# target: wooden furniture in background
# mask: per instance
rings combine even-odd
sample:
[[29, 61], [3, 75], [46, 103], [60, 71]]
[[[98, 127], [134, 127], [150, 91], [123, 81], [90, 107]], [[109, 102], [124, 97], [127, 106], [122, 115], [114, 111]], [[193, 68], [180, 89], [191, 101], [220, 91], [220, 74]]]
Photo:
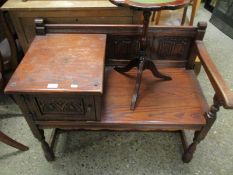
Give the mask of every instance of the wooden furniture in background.
[[[9, 15], [5, 12], [1, 10], [0, 11], [0, 37], [0, 57], [1, 69], [0, 74], [1, 72], [1, 78], [0, 89], [1, 91], [5, 84], [4, 82], [3, 84], [4, 78], [6, 83], [10, 75], [5, 76], [5, 71], [11, 72], [14, 71], [21, 59], [23, 54], [22, 51], [17, 43], [17, 35], [14, 30], [13, 26], [11, 25]], [[0, 3], [0, 8], [6, 1], [6, 0], [2, 0]]]
[[56, 0], [48, 1], [32, 0], [23, 1], [21, 0], [9, 0], [2, 6], [2, 10], [8, 13], [10, 17], [17, 34], [19, 38], [20, 45], [22, 46], [24, 52], [26, 52], [35, 35], [34, 24], [34, 19], [39, 17], [44, 19], [48, 23], [58, 23], [62, 24], [66, 23], [73, 24], [137, 24], [141, 23], [141, 13], [127, 8], [119, 8], [111, 3], [107, 0], [93, 0], [89, 1], [83, 0], [70, 0], [64, 1]]
[[[14, 140], [5, 134], [0, 130], [0, 141], [8, 145], [16, 148], [22, 151], [25, 151], [29, 149], [28, 147]], [[3, 59], [0, 51], [0, 93], [5, 86], [6, 81], [4, 75]]]
[[[18, 63], [17, 49], [15, 41], [11, 32], [11, 28], [10, 30], [9, 25], [6, 21], [6, 17], [5, 19], [4, 14], [5, 16], [4, 12], [0, 11], [0, 19], [1, 33], [4, 38], [0, 38], [0, 43], [2, 39], [3, 40], [5, 40], [2, 42], [9, 42], [9, 46], [7, 45], [6, 47], [10, 47], [9, 49], [4, 47], [4, 52], [5, 50], [9, 50], [9, 52], [10, 56], [5, 57], [5, 54], [2, 55], [0, 47], [0, 93], [5, 86], [6, 81], [4, 75], [4, 70], [8, 69], [13, 70], [15, 69]], [[8, 145], [16, 148], [22, 151], [25, 151], [29, 149], [28, 147], [14, 140], [2, 132], [0, 130], [0, 141]], [[2, 0], [0, 3], [0, 8], [2, 5], [6, 0]], [[1, 47], [1, 43], [0, 45]]]
[[6, 135], [2, 132], [0, 130], [0, 141], [8, 145], [18, 149], [22, 151], [27, 151], [29, 148], [26, 146], [14, 140]]
[[[187, 24], [192, 25], [193, 25], [194, 19], [196, 15], [197, 11], [199, 8], [201, 1], [202, 0], [193, 0], [190, 4], [192, 7], [191, 14], [189, 19], [189, 23]], [[152, 17], [152, 24], [154, 23], [156, 25], [161, 24], [159, 25], [163, 24], [161, 25], [167, 24], [166, 20], [170, 20], [171, 19], [166, 19], [166, 17], [163, 18], [162, 21], [163, 19], [162, 23], [159, 23], [161, 19], [160, 20], [161, 14], [162, 12], [162, 15], [165, 15], [166, 11], [158, 11], [157, 14], [157, 16], [155, 12], [153, 12]], [[184, 7], [182, 17], [181, 19], [181, 16], [180, 17], [180, 24], [183, 25], [184, 25], [186, 20], [187, 16], [188, 5]], [[172, 15], [173, 16], [175, 16], [174, 12]], [[182, 15], [180, 14], [178, 13], [179, 15]]]
[[[174, 76], [172, 81], [161, 82], [155, 79], [149, 72], [145, 72], [141, 89], [142, 95], [135, 112], [128, 109], [128, 104], [131, 99], [132, 92], [129, 91], [132, 87], [135, 80], [135, 70], [131, 70], [129, 73], [121, 74], [115, 71], [110, 68], [106, 68], [104, 86], [104, 93], [102, 109], [102, 113], [100, 121], [80, 121], [80, 118], [67, 118], [64, 116], [57, 118], [50, 115], [45, 118], [41, 118], [35, 110], [35, 106], [25, 94], [27, 87], [18, 88], [16, 77], [21, 77], [30, 81], [37, 97], [41, 98], [39, 92], [43, 90], [41, 84], [36, 84], [34, 80], [35, 76], [29, 76], [22, 72], [22, 68], [41, 70], [43, 72], [48, 65], [42, 66], [36, 68], [36, 64], [27, 64], [33, 58], [32, 55], [37, 55], [38, 58], [46, 56], [46, 52], [39, 53], [30, 49], [25, 58], [19, 66], [5, 90], [6, 93], [13, 93], [16, 100], [22, 110], [27, 121], [34, 135], [41, 143], [47, 160], [53, 160], [54, 156], [53, 150], [45, 140], [43, 129], [47, 128], [101, 130], [130, 131], [167, 131], [180, 131], [184, 150], [183, 161], [187, 162], [191, 161], [197, 145], [205, 138], [216, 118], [220, 105], [227, 109], [233, 109], [233, 94], [225, 83], [208, 54], [202, 41], [206, 27], [206, 23], [199, 23], [197, 27], [150, 27], [148, 30], [149, 34], [148, 43], [148, 51], [151, 55], [155, 54], [157, 65], [165, 72]], [[41, 22], [41, 20], [36, 20], [37, 24], [36, 31], [41, 34], [47, 34], [41, 38], [51, 40], [50, 36], [57, 36], [46, 33], [91, 33], [95, 34], [100, 33], [107, 33], [106, 60], [107, 65], [120, 65], [128, 62], [127, 58], [133, 58], [128, 56], [136, 54], [139, 48], [138, 44], [132, 45], [132, 43], [139, 43], [140, 39], [140, 35], [143, 29], [141, 25], [87, 25], [57, 24], [46, 24]], [[197, 55], [198, 55], [210, 81], [215, 91], [213, 106], [209, 107], [194, 72], [195, 63], [194, 61]], [[183, 131], [185, 129], [195, 131], [194, 139], [190, 145], [188, 145]], [[63, 64], [69, 61], [71, 51], [63, 52], [62, 57], [66, 58]], [[61, 43], [57, 42], [56, 48], [61, 47], [65, 44], [69, 45], [71, 41], [64, 41]], [[67, 97], [68, 93], [63, 90], [57, 91]], [[69, 69], [75, 69], [78, 63], [72, 64]], [[47, 79], [48, 74], [41, 74], [42, 79]], [[63, 79], [67, 75], [60, 73], [60, 78]], [[51, 74], [51, 80], [59, 78]], [[93, 83], [93, 79], [87, 79], [87, 83]], [[45, 107], [53, 106], [54, 102], [49, 103]], [[44, 45], [38, 45], [37, 49], [44, 48]], [[36, 44], [39, 40], [35, 40], [32, 45]], [[56, 62], [55, 56], [51, 61]], [[93, 55], [92, 51], [87, 54]], [[85, 74], [81, 74], [78, 76], [85, 76]]]
[[23, 53], [21, 48], [18, 43], [18, 39], [16, 33], [15, 35], [14, 29], [10, 26], [8, 17], [5, 12], [0, 11], [0, 24], [1, 26], [0, 31], [1, 35], [0, 42], [0, 52], [1, 72], [1, 77], [0, 90], [2, 90], [2, 89], [9, 79], [12, 73], [16, 68], [23, 56]]
[[158, 11], [164, 9], [168, 9], [172, 10], [180, 8], [184, 6], [189, 3], [189, 0], [178, 1], [176, 0], [169, 0], [169, 1], [165, 3], [161, 3], [160, 1], [154, 3], [150, 1], [140, 0], [132, 0], [128, 1], [124, 0], [110, 0], [112, 3], [121, 6], [133, 8], [135, 10], [139, 10], [143, 12], [143, 18], [144, 16], [143, 25], [143, 29], [140, 37], [140, 51], [138, 54], [137, 58], [134, 59], [129, 62], [129, 64], [123, 67], [115, 67], [115, 70], [121, 73], [129, 72], [132, 68], [137, 67], [138, 69], [136, 81], [134, 89], [134, 92], [132, 97], [130, 109], [134, 110], [136, 106], [139, 94], [139, 93], [143, 71], [147, 69], [151, 71], [154, 77], [163, 79], [164, 80], [171, 80], [171, 77], [167, 75], [160, 73], [156, 66], [146, 53], [147, 45], [148, 32], [150, 16], [151, 16], [151, 11]]
[[6, 70], [15, 70], [19, 62], [19, 60], [22, 55], [22, 53], [20, 53], [20, 50], [17, 45], [17, 37], [12, 30], [13, 30], [8, 21], [9, 20], [8, 16], [4, 12], [0, 10], [0, 23], [1, 27], [0, 29], [3, 36], [0, 41], [0, 51], [2, 54], [3, 62], [5, 71]]
[[[192, 4], [191, 2], [192, 10], [191, 12], [190, 23], [188, 24], [193, 25], [194, 19], [198, 10], [200, 6], [201, 0], [193, 0]], [[186, 12], [187, 14], [187, 9]]]

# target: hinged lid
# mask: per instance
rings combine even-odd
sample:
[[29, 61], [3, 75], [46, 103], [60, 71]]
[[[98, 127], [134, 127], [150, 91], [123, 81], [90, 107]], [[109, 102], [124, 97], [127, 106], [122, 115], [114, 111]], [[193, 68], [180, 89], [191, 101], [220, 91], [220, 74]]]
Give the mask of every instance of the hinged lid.
[[36, 36], [25, 56], [13, 75], [5, 89], [5, 93], [15, 93], [19, 92], [30, 93], [59, 92], [71, 92], [88, 93], [92, 92], [97, 93], [102, 93], [103, 85], [104, 62], [106, 39], [106, 35], [100, 34], [50, 34], [43, 36]]

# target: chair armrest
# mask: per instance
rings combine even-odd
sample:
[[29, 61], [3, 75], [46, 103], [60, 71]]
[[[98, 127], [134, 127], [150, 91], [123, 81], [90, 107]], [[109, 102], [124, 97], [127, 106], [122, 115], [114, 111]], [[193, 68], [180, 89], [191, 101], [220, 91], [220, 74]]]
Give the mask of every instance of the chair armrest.
[[218, 99], [218, 101], [219, 99], [224, 108], [229, 109], [233, 109], [233, 93], [229, 88], [222, 77], [209, 55], [202, 41], [196, 41], [196, 46], [198, 55], [206, 73], [214, 89]]

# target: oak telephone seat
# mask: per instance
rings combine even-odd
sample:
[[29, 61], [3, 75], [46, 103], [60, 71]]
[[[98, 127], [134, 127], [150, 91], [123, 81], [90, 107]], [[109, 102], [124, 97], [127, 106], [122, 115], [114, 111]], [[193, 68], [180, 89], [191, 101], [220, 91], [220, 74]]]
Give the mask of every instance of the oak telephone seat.
[[[25, 56], [6, 88], [5, 92], [14, 96], [18, 104], [21, 108], [30, 127], [34, 135], [41, 143], [45, 156], [48, 161], [54, 160], [54, 154], [52, 146], [46, 142], [43, 130], [46, 128], [97, 130], [132, 131], [176, 131], [180, 132], [184, 150], [182, 158], [185, 163], [190, 162], [199, 142], [205, 138], [211, 127], [216, 119], [217, 113], [221, 106], [227, 109], [233, 109], [233, 96], [208, 54], [206, 49], [202, 40], [206, 29], [206, 23], [199, 23], [197, 27], [188, 26], [176, 27], [169, 27], [157, 26], [148, 28], [148, 45], [147, 52], [156, 64], [160, 70], [171, 75], [172, 81], [161, 81], [153, 77], [149, 71], [143, 72], [143, 77], [138, 102], [135, 111], [130, 110], [130, 103], [136, 76], [136, 69], [133, 69], [129, 72], [122, 74], [113, 70], [112, 66], [126, 65], [130, 60], [136, 56], [139, 50], [140, 35], [142, 30], [142, 25], [90, 25], [68, 24], [48, 24], [41, 18], [35, 20], [37, 34], [40, 38], [42, 43], [46, 43], [46, 39], [53, 41], [59, 40], [64, 42], [56, 42], [56, 48], [64, 49], [63, 46], [67, 46], [71, 40], [63, 40], [63, 37], [72, 36], [76, 37], [80, 35], [91, 34], [99, 35], [106, 34], [106, 40], [102, 39], [102, 42], [106, 42], [106, 48], [98, 48], [101, 54], [96, 55], [96, 61], [92, 60], [93, 65], [89, 62], [85, 70], [86, 74], [92, 73], [92, 66], [100, 66], [104, 73], [103, 90], [100, 98], [96, 99], [91, 97], [87, 100], [94, 100], [94, 104], [100, 104], [101, 108], [91, 105], [85, 106], [85, 95], [82, 100], [78, 100], [79, 104], [75, 105], [75, 100], [66, 97], [72, 90], [64, 88], [59, 90], [53, 90], [52, 88], [47, 96], [39, 96], [44, 90], [33, 85], [39, 82], [32, 78], [30, 86], [34, 87], [34, 91], [26, 92], [27, 87], [21, 88], [17, 88], [18, 78], [30, 78], [23, 74], [22, 68], [31, 65], [31, 70], [39, 67], [43, 68], [43, 61], [35, 60], [32, 65], [30, 63], [30, 54], [40, 58], [40, 52], [32, 52], [35, 46], [45, 49], [50, 53], [57, 51], [52, 47], [46, 48], [46, 44], [38, 44], [38, 38], [32, 42], [32, 44]], [[195, 64], [195, 59], [198, 54], [201, 62], [215, 92], [213, 99], [213, 103], [209, 106], [202, 92], [201, 88], [194, 72]], [[72, 51], [72, 49], [66, 54], [65, 50], [62, 54], [58, 54], [53, 58], [55, 64], [69, 64], [69, 56], [76, 54], [77, 50]], [[185, 137], [184, 130], [193, 130], [195, 133], [192, 143], [188, 145]], [[55, 96], [50, 100], [46, 100], [52, 93], [64, 97], [57, 102]], [[98, 118], [91, 117], [94, 113], [85, 117], [93, 110], [102, 115]], [[102, 55], [103, 51], [105, 52], [105, 66], [101, 66]], [[86, 75], [74, 74], [75, 78], [83, 77]], [[70, 68], [75, 70], [75, 66], [79, 63], [77, 59], [77, 64], [72, 64]], [[79, 117], [81, 105], [83, 117]], [[78, 89], [75, 98], [79, 98]], [[64, 77], [54, 77], [59, 80]], [[92, 81], [92, 79], [88, 79], [84, 82]], [[81, 46], [84, 51], [86, 46]], [[47, 56], [44, 52], [42, 56]], [[87, 68], [91, 72], [86, 72]], [[64, 86], [66, 81], [62, 81]], [[53, 138], [50, 143], [54, 143]], [[49, 72], [46, 68], [45, 73]], [[41, 109], [45, 110], [45, 114]]]

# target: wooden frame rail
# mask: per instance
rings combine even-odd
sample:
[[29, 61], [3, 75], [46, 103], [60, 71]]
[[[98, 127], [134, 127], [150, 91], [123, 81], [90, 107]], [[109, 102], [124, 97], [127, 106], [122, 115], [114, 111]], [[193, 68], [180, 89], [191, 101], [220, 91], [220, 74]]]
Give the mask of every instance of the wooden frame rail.
[[[35, 21], [36, 31], [37, 35], [44, 35], [48, 33], [66, 33], [99, 34], [107, 34], [106, 62], [106, 65], [115, 66], [126, 65], [131, 59], [136, 57], [140, 49], [139, 50], [140, 35], [142, 31], [142, 25], [128, 24], [130, 25], [107, 24], [47, 24], [43, 18], [36, 18]], [[178, 26], [174, 27], [166, 26], [154, 26], [149, 28], [148, 46], [147, 50], [148, 54], [153, 61], [155, 61], [158, 67], [185, 67], [187, 63], [194, 64], [195, 61], [190, 53], [190, 50], [193, 46], [194, 41], [203, 39], [207, 24], [203, 22], [199, 22], [197, 27], [189, 26]]]

